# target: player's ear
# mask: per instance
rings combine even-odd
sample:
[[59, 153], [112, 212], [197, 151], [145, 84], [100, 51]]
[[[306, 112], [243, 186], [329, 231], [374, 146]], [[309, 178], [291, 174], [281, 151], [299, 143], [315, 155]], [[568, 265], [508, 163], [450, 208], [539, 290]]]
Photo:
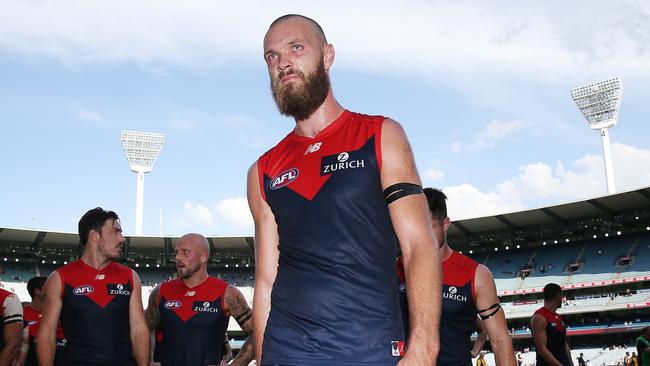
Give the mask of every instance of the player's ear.
[[443, 221], [443, 228], [446, 233], [449, 229], [451, 223], [451, 219], [450, 221], [449, 217], [446, 217]]
[[335, 55], [335, 51], [333, 45], [329, 44], [327, 44], [323, 46], [323, 61], [325, 70], [328, 72], [334, 61]]

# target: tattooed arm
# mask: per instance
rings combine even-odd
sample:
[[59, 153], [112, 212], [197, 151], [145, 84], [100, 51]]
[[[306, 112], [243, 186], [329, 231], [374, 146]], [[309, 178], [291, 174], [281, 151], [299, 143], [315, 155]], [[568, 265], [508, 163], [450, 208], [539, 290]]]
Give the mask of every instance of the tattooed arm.
[[228, 286], [225, 292], [225, 302], [227, 314], [235, 318], [235, 319], [242, 329], [248, 336], [238, 355], [233, 360], [229, 365], [247, 365], [255, 358], [254, 346], [252, 338], [253, 326], [252, 312], [242, 293], [239, 290], [232, 286]]

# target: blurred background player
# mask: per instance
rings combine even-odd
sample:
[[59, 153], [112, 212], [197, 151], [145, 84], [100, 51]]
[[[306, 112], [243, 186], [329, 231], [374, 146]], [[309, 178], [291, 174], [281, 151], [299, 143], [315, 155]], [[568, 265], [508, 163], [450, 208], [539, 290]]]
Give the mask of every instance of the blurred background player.
[[1, 319], [2, 323], [0, 329], [0, 366], [10, 366], [18, 355], [22, 340], [23, 320], [23, 309], [19, 299], [15, 294], [0, 288], [0, 309], [2, 317]]
[[40, 321], [43, 290], [43, 286], [47, 278], [38, 276], [30, 279], [27, 283], [27, 289], [32, 301], [23, 305], [23, 323], [24, 327], [23, 332], [23, 345], [22, 347], [15, 365], [20, 366], [24, 365], [29, 366], [37, 366], [36, 354], [35, 343], [34, 345], [35, 336], [30, 336], [30, 330], [33, 331], [39, 329], [33, 326]]
[[[154, 289], [150, 295], [149, 302], [146, 312], [147, 323], [151, 331], [159, 331], [159, 337], [156, 341], [156, 355], [162, 366], [207, 365], [219, 365], [223, 360], [224, 340], [230, 316], [234, 317], [244, 332], [248, 334], [252, 334], [252, 312], [243, 295], [238, 289], [215, 277], [208, 275], [207, 264], [210, 257], [209, 243], [206, 238], [198, 234], [187, 234], [179, 239], [175, 249], [178, 278], [165, 282]], [[232, 360], [231, 365], [247, 365], [255, 357], [252, 345], [248, 339], [238, 355]]]
[[535, 312], [531, 320], [531, 329], [536, 349], [536, 366], [573, 366], [571, 351], [566, 339], [566, 329], [561, 317], [556, 311], [562, 306], [563, 297], [561, 287], [554, 283], [549, 283], [543, 288], [544, 302], [544, 306]]
[[[407, 364], [434, 365], [438, 349], [438, 329], [440, 302], [440, 273], [437, 249], [429, 223], [429, 218], [411, 148], [401, 126], [389, 118], [359, 114], [346, 110], [335, 99], [330, 83], [329, 72], [335, 57], [334, 47], [328, 43], [321, 27], [312, 18], [291, 14], [276, 19], [270, 26], [264, 38], [264, 55], [271, 82], [272, 93], [279, 111], [295, 120], [295, 128], [276, 146], [261, 156], [248, 172], [248, 198], [255, 224], [256, 267], [254, 304], [255, 344], [262, 364], [339, 365], [361, 364], [384, 365]], [[397, 239], [402, 247], [407, 280], [420, 291], [409, 292], [411, 327], [409, 350], [404, 354], [405, 334], [400, 320], [397, 283], [386, 279], [394, 277]]]
[[[441, 190], [426, 187], [424, 190], [431, 215], [431, 224], [440, 247], [440, 257], [442, 261], [442, 313], [440, 327], [440, 352], [437, 362], [438, 366], [457, 365], [471, 365], [471, 361], [481, 350], [487, 336], [498, 366], [515, 366], [514, 352], [504, 313], [499, 302], [493, 277], [487, 267], [451, 249], [448, 243], [447, 235], [451, 222], [447, 214], [446, 196]], [[407, 288], [407, 283], [403, 282], [400, 286], [403, 311], [409, 309], [404, 294]], [[402, 279], [402, 257], [397, 259], [398, 267], [398, 277]], [[479, 334], [472, 348], [471, 335], [475, 329]]]
[[636, 347], [638, 355], [639, 363], [640, 366], [650, 366], [650, 326], [644, 328], [640, 336], [636, 340]]
[[65, 350], [62, 354], [62, 362], [66, 365], [90, 365], [103, 366], [128, 365], [149, 366], [149, 334], [145, 320], [141, 297], [141, 283], [138, 274], [128, 267], [115, 262], [121, 255], [125, 240], [117, 213], [97, 207], [85, 213], [79, 222], [79, 236], [84, 249], [82, 258], [59, 268], [50, 275], [44, 287], [43, 313], [37, 337], [37, 353], [39, 365], [50, 366], [54, 361], [57, 328], [60, 318], [67, 340]]

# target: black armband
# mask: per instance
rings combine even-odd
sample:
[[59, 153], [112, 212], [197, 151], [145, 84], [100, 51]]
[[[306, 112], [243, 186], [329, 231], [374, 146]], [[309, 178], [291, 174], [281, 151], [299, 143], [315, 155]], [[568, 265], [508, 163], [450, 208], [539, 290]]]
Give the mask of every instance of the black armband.
[[410, 195], [424, 193], [422, 187], [416, 184], [408, 183], [399, 183], [392, 185], [384, 190], [384, 194], [387, 204], [389, 204], [397, 200]]
[[235, 319], [240, 326], [243, 326], [252, 316], [252, 312], [251, 310], [247, 310], [246, 312], [237, 317], [235, 317]]
[[[478, 310], [479, 315], [482, 320], [485, 320], [490, 318], [495, 315], [501, 308], [501, 304], [500, 303], [496, 303], [486, 309]], [[482, 316], [480, 313], [486, 313], [484, 312], [490, 312]]]

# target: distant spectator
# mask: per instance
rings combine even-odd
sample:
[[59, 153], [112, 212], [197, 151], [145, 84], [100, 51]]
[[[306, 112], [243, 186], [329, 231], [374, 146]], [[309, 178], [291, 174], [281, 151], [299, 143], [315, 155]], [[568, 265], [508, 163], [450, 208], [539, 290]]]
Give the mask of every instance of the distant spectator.
[[578, 366], [586, 366], [586, 363], [584, 359], [584, 354], [582, 353], [579, 354], [581, 355], [577, 358], [578, 364]]

